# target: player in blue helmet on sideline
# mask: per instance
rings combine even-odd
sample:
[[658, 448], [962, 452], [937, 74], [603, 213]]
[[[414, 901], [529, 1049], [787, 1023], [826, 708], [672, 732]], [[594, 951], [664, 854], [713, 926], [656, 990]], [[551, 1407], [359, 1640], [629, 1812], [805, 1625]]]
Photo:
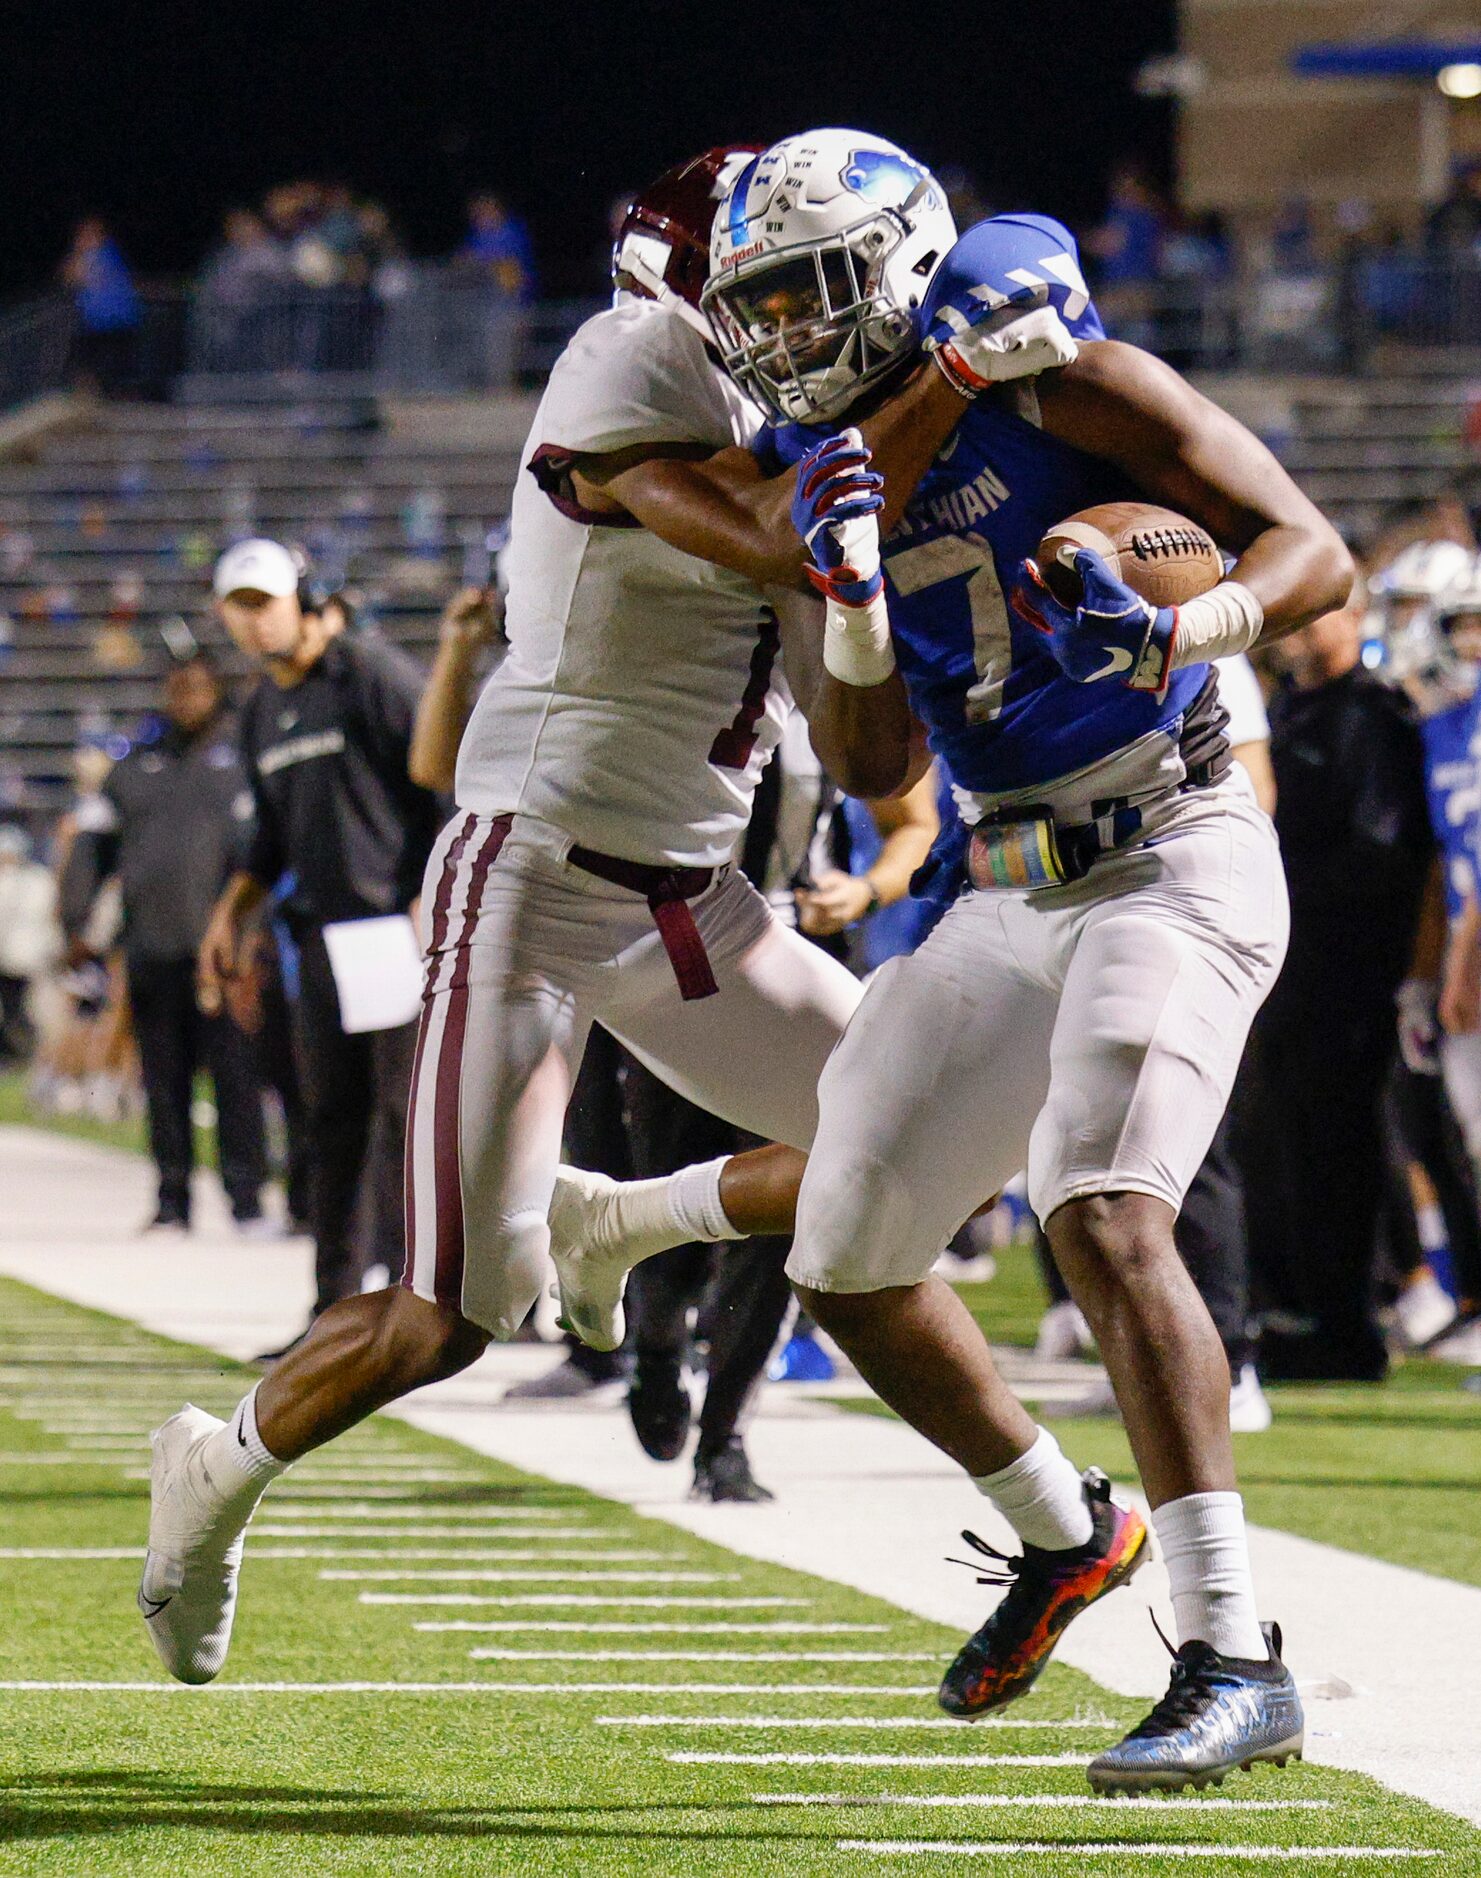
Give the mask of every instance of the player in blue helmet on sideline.
[[[1104, 1792], [1203, 1784], [1258, 1759], [1283, 1762], [1302, 1748], [1301, 1707], [1273, 1630], [1258, 1623], [1228, 1429], [1228, 1371], [1214, 1327], [1176, 1252], [1172, 1224], [1224, 1108], [1250, 1021], [1279, 969], [1287, 933], [1284, 885], [1272, 829], [1231, 764], [1208, 663], [1341, 605], [1353, 571], [1339, 538], [1254, 437], [1145, 352], [1101, 340], [1069, 236], [1047, 217], [1003, 216], [891, 273], [899, 221], [930, 196], [927, 172], [901, 175], [899, 201], [849, 199], [848, 131], [789, 138], [750, 164], [718, 214], [706, 304], [728, 369], [778, 420], [755, 447], [760, 468], [785, 486], [825, 604], [821, 671], [807, 708], [815, 747], [841, 788], [872, 797], [905, 787], [933, 752], [946, 766], [966, 825], [964, 890], [919, 952], [884, 966], [823, 1075], [818, 1133], [801, 1184], [790, 1272], [804, 1303], [888, 1403], [964, 1468], [1025, 1541], [999, 1576], [1010, 1592], [946, 1673], [940, 1700], [953, 1714], [982, 1714], [1026, 1689], [1074, 1613], [1135, 1570], [1140, 1538], [1093, 1482], [1082, 1493], [1056, 1444], [1011, 1400], [971, 1315], [930, 1267], [961, 1221], [1023, 1167], [1057, 1261], [1097, 1336], [1128, 1428], [1172, 1581], [1178, 1645], [1170, 1690], [1142, 1725], [1089, 1769]], [[1137, 497], [1186, 512], [1237, 558], [1233, 577], [1181, 609], [1151, 607], [1088, 551], [1076, 557], [1085, 603], [1067, 607], [1040, 583], [1031, 559], [1047, 529], [1088, 505]], [[888, 428], [892, 388], [920, 342], [962, 406], [943, 447], [923, 435], [921, 473], [902, 471], [898, 438], [884, 477], [854, 422]], [[719, 1192], [735, 1231], [786, 1229], [772, 1162], [730, 1163]], [[646, 1245], [610, 1194], [584, 1223], [613, 1265]], [[1032, 349], [1042, 377], [1002, 386], [1004, 356]]]

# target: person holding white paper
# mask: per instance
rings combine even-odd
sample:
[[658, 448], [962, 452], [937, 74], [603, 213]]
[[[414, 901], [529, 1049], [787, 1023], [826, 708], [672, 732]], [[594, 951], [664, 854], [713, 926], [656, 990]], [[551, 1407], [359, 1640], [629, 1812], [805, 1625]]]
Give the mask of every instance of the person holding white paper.
[[[222, 618], [237, 645], [256, 660], [265, 675], [241, 713], [242, 752], [254, 799], [255, 825], [250, 851], [218, 900], [200, 950], [197, 973], [203, 1002], [212, 1006], [241, 967], [242, 938], [250, 916], [280, 882], [280, 916], [299, 951], [299, 990], [293, 1015], [310, 1141], [317, 1286], [315, 1313], [360, 1290], [362, 1260], [353, 1229], [372, 1158], [383, 1159], [399, 1184], [416, 1031], [404, 995], [378, 1014], [387, 1026], [373, 1028], [347, 1012], [325, 937], [326, 927], [406, 915], [414, 903], [439, 820], [435, 796], [411, 782], [407, 761], [422, 675], [410, 659], [376, 636], [329, 636], [321, 604], [289, 549], [271, 540], [249, 540], [230, 549], [217, 565], [213, 586]], [[405, 1255], [398, 1193], [377, 1177], [378, 1250], [397, 1279]], [[404, 981], [409, 949], [402, 931], [398, 953]], [[372, 943], [370, 974], [386, 969]], [[366, 946], [352, 935], [347, 951], [365, 956]]]

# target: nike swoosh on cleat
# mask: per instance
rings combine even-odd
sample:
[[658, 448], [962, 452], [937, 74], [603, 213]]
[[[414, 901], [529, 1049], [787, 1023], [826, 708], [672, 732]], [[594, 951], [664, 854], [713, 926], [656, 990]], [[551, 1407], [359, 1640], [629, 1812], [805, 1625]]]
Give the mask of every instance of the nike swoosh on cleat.
[[1133, 656], [1130, 651], [1124, 648], [1105, 647], [1109, 655], [1107, 665], [1092, 674], [1084, 682], [1095, 682], [1130, 670], [1133, 664]]
[[172, 1596], [160, 1601], [151, 1600], [141, 1592], [139, 1596], [139, 1602], [142, 1613], [148, 1618], [156, 1617], [172, 1600]]

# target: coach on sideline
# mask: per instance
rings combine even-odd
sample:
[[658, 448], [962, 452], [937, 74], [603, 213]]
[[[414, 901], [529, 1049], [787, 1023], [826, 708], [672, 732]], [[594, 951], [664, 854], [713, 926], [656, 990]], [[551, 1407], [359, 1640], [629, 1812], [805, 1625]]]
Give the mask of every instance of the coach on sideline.
[[[242, 753], [257, 812], [251, 851], [216, 903], [198, 958], [202, 1002], [212, 1006], [239, 966], [244, 927], [275, 885], [290, 877], [279, 910], [301, 955], [295, 1027], [312, 1163], [311, 1194], [317, 1281], [316, 1313], [359, 1288], [361, 1274], [354, 1229], [375, 1130], [380, 1153], [400, 1167], [416, 1026], [347, 1034], [323, 932], [328, 924], [410, 911], [439, 822], [436, 799], [408, 778], [408, 757], [422, 674], [411, 660], [376, 635], [328, 637], [319, 601], [306, 586], [295, 556], [279, 543], [261, 539], [241, 542], [220, 558], [212, 585], [231, 638], [265, 674], [241, 712]], [[404, 1258], [404, 1232], [398, 1223], [378, 1243], [394, 1242], [393, 1283]]]

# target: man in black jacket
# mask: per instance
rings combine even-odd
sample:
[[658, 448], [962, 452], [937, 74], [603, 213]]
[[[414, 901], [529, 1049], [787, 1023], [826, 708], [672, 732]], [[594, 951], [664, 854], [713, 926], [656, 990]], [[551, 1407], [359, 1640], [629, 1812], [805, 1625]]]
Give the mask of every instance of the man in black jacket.
[[198, 653], [176, 664], [165, 678], [161, 721], [114, 766], [100, 795], [84, 808], [62, 882], [62, 920], [75, 953], [97, 894], [106, 879], [119, 878], [123, 907], [122, 940], [129, 996], [143, 1073], [150, 1147], [160, 1177], [155, 1228], [182, 1230], [189, 1226], [193, 1087], [198, 1067], [209, 1067], [215, 1088], [222, 1178], [237, 1224], [247, 1232], [262, 1227], [259, 1193], [265, 1172], [261, 1096], [250, 1043], [224, 1009], [206, 1015], [196, 1007], [195, 958], [214, 903], [233, 867], [250, 798], [221, 682], [207, 659]]
[[[237, 645], [256, 659], [266, 675], [243, 708], [240, 740], [257, 816], [250, 853], [217, 902], [199, 954], [202, 997], [213, 1002], [239, 969], [244, 925], [269, 892], [280, 884], [280, 912], [299, 950], [299, 994], [294, 1013], [312, 1157], [312, 1212], [317, 1254], [317, 1311], [359, 1289], [361, 1273], [354, 1226], [374, 1132], [379, 1152], [400, 1169], [416, 1026], [347, 1033], [324, 934], [326, 925], [411, 911], [438, 823], [437, 799], [408, 779], [408, 754], [422, 675], [413, 662], [376, 635], [328, 637], [319, 604], [306, 590], [295, 558], [277, 542], [254, 539], [229, 550], [216, 569], [214, 588], [223, 618]], [[379, 1244], [394, 1254], [390, 1276], [395, 1281], [404, 1252], [398, 1208]]]
[[1358, 653], [1366, 600], [1360, 581], [1347, 607], [1305, 627], [1282, 646], [1289, 682], [1271, 705], [1271, 751], [1277, 786], [1276, 820], [1290, 893], [1292, 935], [1284, 968], [1253, 1030], [1248, 1088], [1241, 1092], [1251, 1247], [1256, 1273], [1277, 1309], [1261, 1340], [1261, 1369], [1275, 1378], [1379, 1378], [1387, 1369], [1384, 1340], [1376, 1318], [1374, 1275], [1384, 1178], [1381, 1095], [1396, 1051], [1394, 995], [1408, 968], [1432, 848], [1419, 728], [1405, 695], [1363, 668]]

